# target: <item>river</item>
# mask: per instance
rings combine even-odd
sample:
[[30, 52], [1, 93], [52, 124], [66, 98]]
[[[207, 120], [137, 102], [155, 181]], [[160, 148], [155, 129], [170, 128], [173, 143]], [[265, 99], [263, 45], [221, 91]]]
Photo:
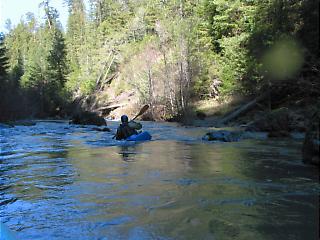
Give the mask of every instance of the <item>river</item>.
[[[19, 126], [0, 130], [0, 213], [1, 221], [14, 231], [19, 239], [27, 240], [42, 239], [86, 239], [90, 240], [129, 239], [179, 239], [183, 240], [206, 239], [241, 239], [245, 240], [296, 239], [312, 240], [319, 238], [319, 173], [318, 168], [302, 164], [301, 157], [301, 140], [284, 140], [248, 139], [233, 143], [205, 142], [200, 139], [208, 129], [202, 128], [186, 128], [170, 123], [160, 123], [146, 122], [142, 124], [152, 135], [154, 140], [141, 143], [120, 142], [112, 139], [112, 133], [95, 131], [90, 127], [73, 126], [63, 122], [38, 121], [35, 126]], [[109, 126], [114, 133], [118, 123], [110, 122]]]

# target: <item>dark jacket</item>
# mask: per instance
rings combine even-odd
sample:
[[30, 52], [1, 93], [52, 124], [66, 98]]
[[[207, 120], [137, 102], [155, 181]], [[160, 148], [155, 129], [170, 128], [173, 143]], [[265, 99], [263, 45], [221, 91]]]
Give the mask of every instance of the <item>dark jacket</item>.
[[127, 123], [124, 123], [120, 124], [120, 125], [117, 130], [116, 136], [116, 140], [119, 140], [126, 139], [132, 135], [137, 134], [139, 133], [134, 129], [130, 127], [129, 127]]

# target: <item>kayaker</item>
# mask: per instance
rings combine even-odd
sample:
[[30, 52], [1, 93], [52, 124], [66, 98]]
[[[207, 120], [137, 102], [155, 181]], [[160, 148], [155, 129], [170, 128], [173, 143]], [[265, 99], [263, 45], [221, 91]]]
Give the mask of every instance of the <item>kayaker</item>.
[[121, 118], [121, 123], [117, 130], [117, 132], [115, 136], [116, 140], [121, 140], [126, 139], [132, 135], [137, 134], [138, 134], [137, 130], [141, 129], [141, 127], [142, 127], [140, 123], [138, 123], [131, 121], [129, 122], [128, 118], [126, 115], [122, 115]]

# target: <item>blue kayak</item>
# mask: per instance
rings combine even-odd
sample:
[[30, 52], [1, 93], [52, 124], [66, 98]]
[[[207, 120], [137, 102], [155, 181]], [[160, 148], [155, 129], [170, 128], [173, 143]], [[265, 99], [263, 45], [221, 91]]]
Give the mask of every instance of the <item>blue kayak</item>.
[[143, 132], [142, 132], [136, 135], [133, 135], [127, 138], [126, 140], [129, 141], [144, 141], [151, 140], [152, 136], [146, 131], [145, 131]]
[[8, 228], [4, 223], [0, 222], [0, 240], [16, 240], [16, 238], [15, 233]]

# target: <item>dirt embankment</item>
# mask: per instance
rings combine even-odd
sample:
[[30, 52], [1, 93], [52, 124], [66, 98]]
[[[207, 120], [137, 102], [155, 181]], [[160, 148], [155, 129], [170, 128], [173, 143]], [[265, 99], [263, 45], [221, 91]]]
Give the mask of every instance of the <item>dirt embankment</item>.
[[318, 98], [304, 98], [293, 101], [283, 101], [278, 104], [270, 104], [269, 99], [262, 99], [262, 101], [256, 101], [256, 98], [251, 98], [238, 96], [234, 96], [221, 100], [211, 100], [199, 101], [193, 104], [192, 108], [183, 118], [182, 122], [187, 125], [203, 127], [242, 127], [252, 131], [264, 131], [268, 132], [283, 131], [292, 132], [290, 131], [305, 132], [307, 128], [307, 123], [320, 104]]

